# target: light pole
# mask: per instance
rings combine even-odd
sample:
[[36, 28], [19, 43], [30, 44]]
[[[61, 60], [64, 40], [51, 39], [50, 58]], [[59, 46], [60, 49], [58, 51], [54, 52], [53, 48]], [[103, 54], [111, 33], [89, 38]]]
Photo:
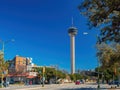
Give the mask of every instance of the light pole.
[[[97, 67], [98, 65], [98, 72], [97, 70], [98, 76], [98, 82], [97, 80], [98, 85], [97, 88], [100, 88], [100, 81], [99, 83], [100, 75], [100, 71], [99, 70], [100, 66], [99, 59], [97, 63], [98, 63]], [[87, 32], [83, 32], [84, 35], [87, 35], [89, 33]], [[97, 36], [96, 34], [96, 38], [99, 40], [98, 34]], [[95, 43], [98, 44], [99, 44], [99, 42]]]
[[[12, 39], [10, 40], [4, 41], [0, 40], [1, 45], [2, 43], [2, 49], [3, 59], [4, 61], [4, 52], [5, 44], [9, 42], [14, 42], [14, 39]], [[4, 70], [1, 70], [1, 87], [3, 87], [3, 74]], [[1, 65], [0, 67], [2, 67]]]
[[2, 43], [2, 47], [3, 57], [4, 59], [4, 52], [5, 44], [6, 44], [10, 42], [14, 42], [16, 40], [12, 39], [9, 39], [11, 40], [4, 41], [0, 40], [0, 43]]

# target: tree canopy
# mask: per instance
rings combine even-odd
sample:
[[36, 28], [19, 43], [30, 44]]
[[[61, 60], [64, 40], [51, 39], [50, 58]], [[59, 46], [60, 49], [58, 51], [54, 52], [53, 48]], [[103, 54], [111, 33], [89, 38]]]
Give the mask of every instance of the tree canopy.
[[[120, 44], [116, 43], [113, 43], [108, 45], [104, 43], [100, 43], [102, 44], [98, 44], [97, 47], [97, 54], [98, 60], [99, 60], [101, 64], [100, 68], [102, 69], [100, 70], [106, 73], [107, 76], [107, 74], [111, 74], [112, 72], [112, 74], [117, 76], [118, 75], [120, 74], [120, 67], [119, 69], [120, 65]], [[109, 78], [108, 76], [107, 78]]]
[[78, 9], [79, 7], [80, 12], [88, 18], [88, 25], [91, 27], [99, 27], [100, 31], [100, 36], [99, 43], [104, 42], [110, 41], [119, 42], [120, 44], [120, 0], [85, 0], [79, 5]]
[[104, 43], [101, 44], [98, 44], [97, 47], [97, 56], [100, 61], [100, 63], [101, 63], [103, 67], [109, 67], [116, 64], [117, 63], [118, 63], [120, 67], [120, 44], [113, 43], [109, 45], [108, 45]]
[[[45, 76], [49, 81], [50, 78], [54, 78], [57, 77], [57, 79], [61, 78], [65, 78], [66, 76], [67, 75], [60, 70], [57, 70], [54, 68], [45, 67]], [[35, 68], [35, 72], [36, 70], [38, 72], [38, 76], [42, 76], [42, 68], [44, 67], [38, 67], [40, 68]]]

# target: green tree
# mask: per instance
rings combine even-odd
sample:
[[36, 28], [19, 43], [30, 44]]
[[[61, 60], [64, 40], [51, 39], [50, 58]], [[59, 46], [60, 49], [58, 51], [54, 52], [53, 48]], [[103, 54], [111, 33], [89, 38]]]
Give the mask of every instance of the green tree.
[[100, 63], [102, 66], [102, 68], [106, 68], [109, 67], [110, 59], [111, 61], [111, 56], [112, 56], [114, 52], [113, 53], [113, 48], [112, 48], [108, 45], [104, 43], [100, 43], [102, 44], [97, 44], [97, 54], [96, 54]]
[[76, 81], [76, 78], [74, 74], [69, 74], [70, 77], [72, 81]]
[[98, 41], [99, 41], [99, 43], [103, 42], [112, 41], [119, 42], [120, 44], [120, 0], [85, 0], [78, 6], [80, 7], [78, 7], [81, 13], [88, 18], [88, 25], [91, 27], [99, 27], [100, 29], [100, 37]]
[[0, 52], [0, 71], [1, 83], [3, 82], [4, 75], [8, 73], [3, 73], [6, 72], [7, 72], [8, 68], [8, 63], [4, 61], [3, 54], [4, 53]]
[[102, 65], [102, 67], [106, 67], [104, 68], [112, 66], [110, 67], [115, 66], [116, 66], [116, 67], [120, 65], [120, 52], [119, 54], [120, 50], [120, 44], [116, 44], [115, 42], [115, 44], [113, 43], [108, 45], [104, 43], [100, 44], [98, 44], [97, 47], [97, 56], [100, 61], [100, 62]]
[[[57, 78], [55, 79], [64, 78], [66, 77], [66, 74], [60, 70], [56, 70], [56, 68], [53, 68], [45, 67], [45, 75], [44, 73], [46, 80], [50, 81], [49, 80], [52, 78]], [[35, 72], [36, 70], [38, 72], [38, 76], [41, 77], [42, 77], [42, 67], [38, 67], [40, 68], [35, 68]]]
[[73, 74], [71, 74], [69, 75], [72, 81], [74, 81], [78, 80], [83, 79], [83, 76], [81, 74], [77, 73]]
[[61, 78], [63, 79], [66, 78], [66, 73], [62, 72], [61, 70], [57, 70], [56, 74], [58, 79]]
[[104, 73], [105, 76], [107, 81], [108, 81], [108, 79], [112, 78], [113, 75], [117, 77], [118, 77], [119, 74], [120, 76], [119, 66], [120, 68], [120, 44], [113, 43], [108, 45], [104, 43], [100, 43], [102, 44], [98, 44], [97, 47], [97, 55], [98, 59], [100, 62], [101, 66], [100, 67], [100, 71]]
[[42, 67], [38, 67], [34, 69], [36, 70], [34, 71], [38, 72], [38, 75], [37, 75], [41, 80], [42, 74]]
[[111, 68], [105, 68], [99, 67], [99, 70], [100, 71], [98, 72], [98, 70], [98, 66], [97, 68], [95, 68], [96, 73], [97, 71], [97, 77], [98, 75], [98, 74], [99, 73], [99, 78], [100, 79], [107, 82], [108, 84], [109, 80], [111, 80], [113, 76], [113, 70], [112, 72]]

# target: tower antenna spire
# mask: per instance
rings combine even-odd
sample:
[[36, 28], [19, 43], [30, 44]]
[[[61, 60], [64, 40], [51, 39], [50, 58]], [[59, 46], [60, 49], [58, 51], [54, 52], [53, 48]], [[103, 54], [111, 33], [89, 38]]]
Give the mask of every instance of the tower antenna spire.
[[72, 19], [72, 28], [74, 26], [73, 21], [73, 16]]

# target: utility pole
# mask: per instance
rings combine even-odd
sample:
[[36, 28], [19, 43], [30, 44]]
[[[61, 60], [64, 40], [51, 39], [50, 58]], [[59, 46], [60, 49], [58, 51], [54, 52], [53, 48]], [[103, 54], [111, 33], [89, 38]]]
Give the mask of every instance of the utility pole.
[[96, 88], [100, 88], [100, 74], [99, 67], [100, 69], [99, 61], [98, 59], [98, 87]]

